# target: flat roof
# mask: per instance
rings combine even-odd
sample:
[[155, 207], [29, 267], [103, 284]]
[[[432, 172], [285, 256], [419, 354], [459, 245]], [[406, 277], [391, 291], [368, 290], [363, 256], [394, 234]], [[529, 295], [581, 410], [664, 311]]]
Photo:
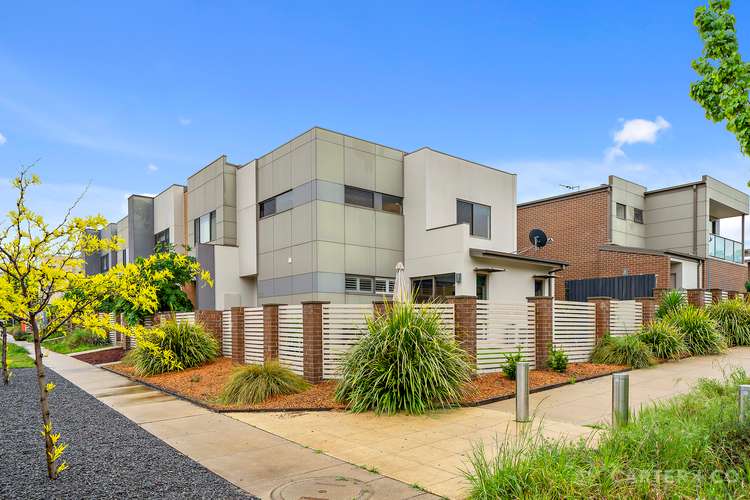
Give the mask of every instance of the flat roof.
[[484, 258], [496, 258], [501, 259], [516, 260], [528, 263], [542, 265], [548, 267], [567, 267], [570, 262], [565, 261], [526, 256], [513, 253], [482, 249], [470, 248], [469, 252], [471, 257]]
[[545, 203], [558, 200], [591, 194], [599, 191], [608, 190], [612, 187], [607, 184], [602, 184], [599, 186], [585, 189], [548, 197], [538, 199], [517, 204], [517, 207], [522, 207]]

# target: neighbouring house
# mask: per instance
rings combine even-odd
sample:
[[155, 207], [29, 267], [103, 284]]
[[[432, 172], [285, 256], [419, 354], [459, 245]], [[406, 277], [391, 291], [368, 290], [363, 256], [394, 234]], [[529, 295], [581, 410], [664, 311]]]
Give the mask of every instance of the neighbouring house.
[[[654, 288], [743, 290], [749, 274], [743, 261], [744, 222], [750, 203], [747, 194], [704, 174], [700, 181], [654, 190], [611, 175], [606, 185], [518, 204], [518, 248], [529, 247], [528, 234], [534, 228], [542, 229], [554, 241], [541, 249], [528, 248], [521, 254], [569, 261], [570, 266], [558, 273], [554, 294], [557, 299], [584, 300], [592, 296], [609, 296], [619, 299], [630, 299], [641, 296], [651, 296]], [[721, 220], [740, 217], [742, 230], [741, 242], [722, 236]]]
[[[232, 164], [223, 155], [189, 177], [186, 186], [173, 186], [151, 200], [151, 222], [137, 227], [150, 235], [150, 252], [157, 241], [180, 243], [180, 234], [190, 247], [190, 253], [213, 275], [214, 287], [196, 286], [195, 301], [198, 308], [215, 309], [271, 303], [294, 304], [313, 300], [340, 303], [364, 303], [389, 297], [393, 291], [396, 264], [402, 262], [420, 300], [463, 295], [501, 301], [524, 301], [527, 296], [552, 294], [555, 273], [566, 266], [566, 259], [516, 254], [516, 175], [425, 148], [411, 153], [316, 127], [246, 164]], [[128, 231], [127, 256], [136, 255], [133, 230]], [[133, 216], [130, 208], [124, 224], [131, 230]], [[101, 271], [92, 258], [88, 273]]]

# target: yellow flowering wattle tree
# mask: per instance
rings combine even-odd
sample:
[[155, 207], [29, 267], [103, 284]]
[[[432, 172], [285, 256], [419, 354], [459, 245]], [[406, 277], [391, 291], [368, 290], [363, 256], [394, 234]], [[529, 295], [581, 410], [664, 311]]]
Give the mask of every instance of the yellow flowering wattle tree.
[[[104, 337], [113, 329], [125, 335], [132, 336], [139, 342], [145, 332], [144, 326], [110, 324], [108, 315], [99, 314], [103, 304], [117, 297], [144, 311], [155, 312], [158, 305], [156, 284], [169, 281], [171, 271], [167, 268], [157, 265], [162, 258], [157, 254], [151, 257], [147, 266], [117, 265], [104, 274], [86, 275], [84, 268], [86, 254], [117, 250], [122, 242], [117, 238], [98, 238], [99, 230], [106, 226], [106, 221], [102, 216], [74, 217], [71, 212], [79, 201], [74, 202], [60, 223], [51, 225], [27, 206], [29, 189], [40, 183], [39, 178], [27, 169], [22, 170], [11, 183], [17, 194], [15, 208], [10, 211], [0, 227], [0, 317], [4, 316], [29, 325], [33, 336], [34, 358], [36, 368], [48, 477], [53, 480], [68, 466], [61, 457], [66, 445], [60, 441], [60, 434], [54, 432], [47, 398], [55, 385], [47, 382], [42, 353], [42, 342], [54, 334], [75, 326], [85, 328]], [[143, 343], [167, 361], [174, 359], [174, 354], [150, 344], [144, 339]], [[200, 267], [196, 262], [190, 269], [196, 277], [202, 276]]]

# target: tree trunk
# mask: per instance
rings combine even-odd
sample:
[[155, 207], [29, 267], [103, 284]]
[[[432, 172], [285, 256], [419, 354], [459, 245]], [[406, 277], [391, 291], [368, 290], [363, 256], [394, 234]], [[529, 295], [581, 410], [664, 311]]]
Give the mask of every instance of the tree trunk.
[[7, 331], [4, 323], [2, 326], [2, 363], [3, 381], [4, 385], [8, 384], [10, 380], [10, 371], [8, 367], [7, 350]]
[[[40, 405], [42, 420], [44, 425], [51, 430], [51, 421], [48, 401], [48, 397], [46, 377], [42, 357], [42, 353], [41, 340], [36, 318], [31, 318], [31, 326], [33, 334], [35, 356], [35, 360], [40, 398]], [[44, 432], [45, 446], [45, 457], [47, 465], [48, 475], [50, 479], [57, 479], [57, 472], [51, 459], [52, 454], [54, 449], [54, 445], [49, 433]]]

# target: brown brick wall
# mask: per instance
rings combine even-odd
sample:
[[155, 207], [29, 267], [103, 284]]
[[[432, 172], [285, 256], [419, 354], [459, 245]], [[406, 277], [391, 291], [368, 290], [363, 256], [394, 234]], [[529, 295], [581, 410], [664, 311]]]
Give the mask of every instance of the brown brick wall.
[[642, 304], [642, 323], [645, 325], [651, 322], [655, 319], [655, 313], [657, 304], [655, 298], [651, 297], [640, 297], [635, 300]]
[[688, 303], [697, 307], [703, 307], [705, 304], [705, 298], [704, 289], [687, 289], [687, 297]]
[[231, 307], [231, 318], [232, 358], [233, 362], [244, 364], [245, 360], [244, 339], [245, 339], [244, 316], [244, 307]]
[[535, 304], [535, 344], [536, 368], [545, 368], [549, 355], [549, 348], [553, 340], [553, 299], [550, 297], [528, 297], [528, 301]]
[[196, 323], [202, 325], [204, 329], [208, 332], [218, 341], [221, 349], [222, 339], [222, 312], [214, 310], [197, 310], [195, 313], [195, 319]]
[[456, 296], [449, 299], [454, 305], [454, 314], [455, 336], [456, 341], [465, 351], [469, 357], [469, 361], [473, 368], [476, 369], [477, 335], [476, 328], [477, 306], [477, 299], [473, 296]]
[[278, 360], [279, 346], [279, 321], [278, 317], [279, 305], [275, 304], [265, 304], [263, 307], [263, 325], [264, 347], [264, 361]]
[[603, 297], [592, 297], [587, 300], [595, 305], [595, 338], [597, 342], [610, 332], [610, 325], [611, 299]]
[[745, 292], [745, 283], [748, 279], [748, 272], [747, 267], [743, 264], [738, 264], [711, 258], [707, 258], [704, 265], [704, 288], [710, 289], [715, 288], [730, 291], [734, 291]]
[[626, 275], [637, 275], [652, 274], [656, 275], [656, 288], [666, 288], [670, 286], [670, 260], [668, 256], [664, 255], [656, 255], [608, 250], [600, 250], [596, 277], [614, 277]]
[[323, 363], [322, 340], [323, 336], [322, 319], [322, 310], [324, 302], [302, 302], [303, 326], [303, 372], [305, 380], [311, 383], [317, 383], [323, 380]]

